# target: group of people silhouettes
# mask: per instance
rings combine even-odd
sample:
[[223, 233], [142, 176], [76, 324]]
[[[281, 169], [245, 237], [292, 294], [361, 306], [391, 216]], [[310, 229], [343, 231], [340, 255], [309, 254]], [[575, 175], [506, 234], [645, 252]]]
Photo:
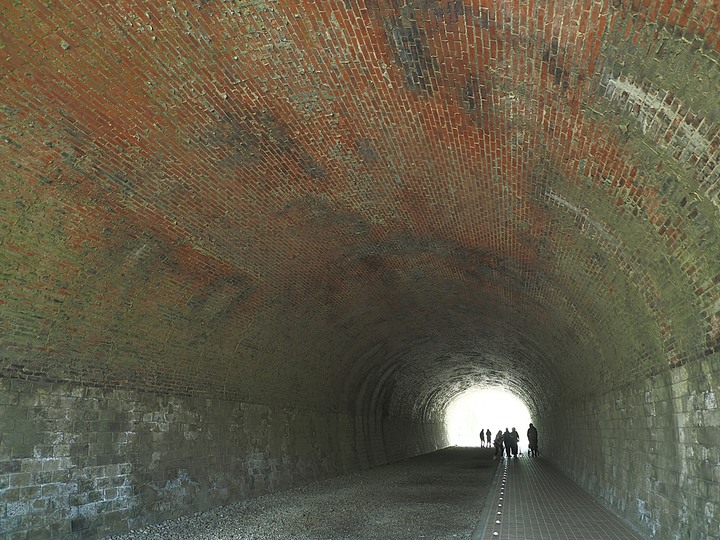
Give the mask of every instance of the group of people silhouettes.
[[[490, 446], [491, 442], [495, 449], [494, 459], [498, 458], [503, 459], [504, 456], [518, 458], [518, 444], [520, 437], [514, 426], [511, 431], [506, 428], [505, 431], [499, 430], [493, 441], [490, 429], [480, 431], [481, 446]], [[539, 455], [538, 448], [538, 431], [531, 422], [527, 431], [528, 447], [528, 456], [535, 457]]]
[[[480, 432], [481, 447], [490, 446], [491, 444], [491, 432], [489, 428], [485, 431], [481, 429]], [[487, 444], [486, 441], [486, 436], [487, 438]]]

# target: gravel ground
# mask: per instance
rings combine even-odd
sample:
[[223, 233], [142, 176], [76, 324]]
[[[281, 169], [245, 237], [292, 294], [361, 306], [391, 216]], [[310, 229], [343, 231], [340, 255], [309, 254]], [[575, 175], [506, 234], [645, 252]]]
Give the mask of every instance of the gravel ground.
[[115, 540], [165, 539], [236, 540], [292, 539], [297, 540], [431, 539], [436, 540], [469, 538], [478, 523], [497, 465], [492, 459], [492, 449], [453, 447], [415, 458], [357, 473], [350, 474], [290, 490], [164, 522], [111, 538]]

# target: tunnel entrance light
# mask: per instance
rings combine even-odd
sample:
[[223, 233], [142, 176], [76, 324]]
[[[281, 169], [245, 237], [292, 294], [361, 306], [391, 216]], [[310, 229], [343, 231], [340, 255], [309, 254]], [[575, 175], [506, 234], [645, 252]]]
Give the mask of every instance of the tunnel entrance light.
[[521, 452], [527, 452], [527, 438], [526, 434], [529, 424], [532, 420], [525, 403], [512, 393], [501, 388], [468, 389], [454, 398], [447, 405], [445, 420], [448, 440], [450, 445], [461, 446], [480, 446], [481, 442], [479, 434], [481, 428], [485, 430], [490, 429], [493, 440], [498, 430], [511, 429], [515, 427], [520, 435], [519, 447]]

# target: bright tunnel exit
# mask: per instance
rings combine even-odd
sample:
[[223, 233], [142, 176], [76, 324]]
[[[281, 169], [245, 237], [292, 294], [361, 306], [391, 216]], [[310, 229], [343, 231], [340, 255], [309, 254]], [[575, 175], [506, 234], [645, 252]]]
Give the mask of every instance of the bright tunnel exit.
[[529, 412], [523, 401], [507, 390], [496, 388], [470, 389], [460, 394], [451, 400], [446, 409], [446, 429], [450, 445], [463, 446], [481, 446], [480, 430], [491, 429], [491, 444], [498, 431], [515, 428], [520, 435], [519, 450], [524, 453], [527, 448], [527, 438], [526, 433], [531, 420]]

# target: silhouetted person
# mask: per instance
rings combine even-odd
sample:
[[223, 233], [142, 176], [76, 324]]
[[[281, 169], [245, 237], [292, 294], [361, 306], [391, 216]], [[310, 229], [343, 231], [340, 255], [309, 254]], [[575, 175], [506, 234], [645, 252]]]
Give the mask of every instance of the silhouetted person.
[[481, 429], [479, 433], [481, 442], [481, 446], [484, 447], [485, 445], [485, 434], [484, 430]]
[[490, 429], [487, 429], [486, 432], [486, 438], [488, 446], [490, 446], [493, 444], [492, 441], [491, 437], [492, 437]]
[[538, 434], [537, 430], [531, 422], [527, 431], [528, 442], [528, 446], [530, 455], [534, 457], [538, 456]]
[[506, 457], [510, 458], [512, 450], [512, 446], [514, 441], [514, 437], [508, 429], [507, 427], [503, 435], [503, 441], [505, 449]]
[[498, 458], [498, 455], [501, 460], [503, 457], [503, 434], [502, 430], [499, 430], [496, 435], [494, 442], [494, 446], [495, 450], [494, 459]]
[[519, 433], [517, 432], [515, 427], [513, 427], [511, 432], [512, 440], [511, 450], [514, 458], [518, 458], [518, 451]]

